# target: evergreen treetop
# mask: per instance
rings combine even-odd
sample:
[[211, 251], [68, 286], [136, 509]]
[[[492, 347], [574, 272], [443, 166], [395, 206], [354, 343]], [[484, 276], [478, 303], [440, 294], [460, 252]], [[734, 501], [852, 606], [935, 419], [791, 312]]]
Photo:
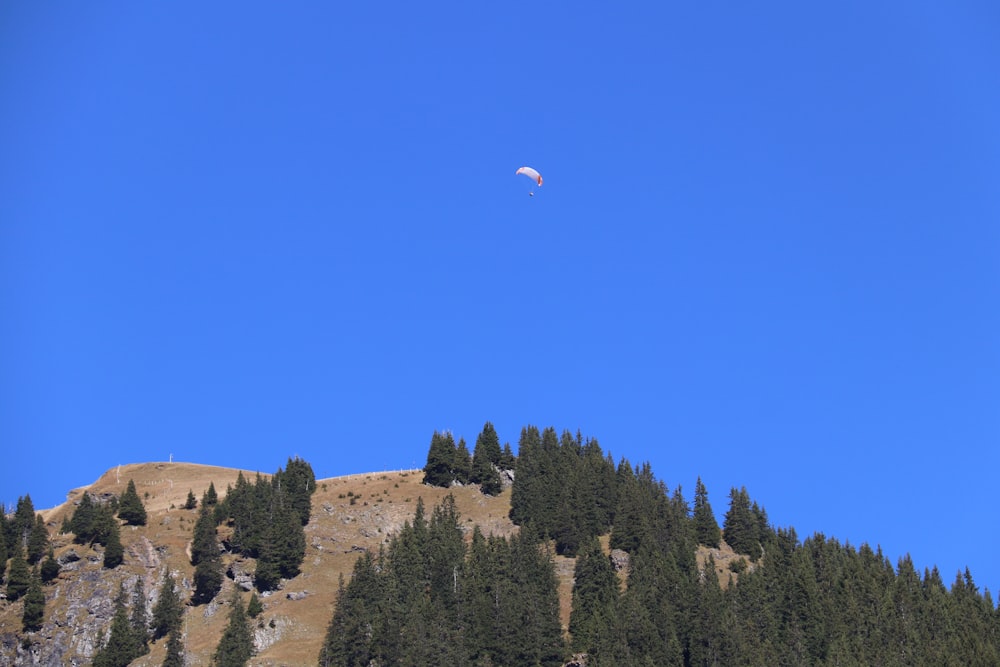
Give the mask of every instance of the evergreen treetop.
[[122, 495], [119, 502], [118, 517], [122, 519], [127, 525], [146, 525], [147, 515], [144, 505], [138, 494], [133, 480], [129, 479], [126, 490]]

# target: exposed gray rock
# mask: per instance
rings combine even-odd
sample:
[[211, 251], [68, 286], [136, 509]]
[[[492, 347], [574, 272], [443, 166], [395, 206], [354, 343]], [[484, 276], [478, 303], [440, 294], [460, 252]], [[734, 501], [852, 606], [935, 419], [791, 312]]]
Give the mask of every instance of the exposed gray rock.
[[619, 549], [613, 549], [610, 554], [611, 560], [616, 572], [623, 572], [621, 571], [629, 572], [630, 562], [630, 557], [627, 551]]

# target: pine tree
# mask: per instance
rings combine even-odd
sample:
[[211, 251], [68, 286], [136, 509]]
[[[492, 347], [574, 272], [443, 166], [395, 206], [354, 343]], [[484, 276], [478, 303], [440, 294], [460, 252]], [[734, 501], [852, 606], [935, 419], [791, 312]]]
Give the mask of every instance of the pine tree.
[[215, 528], [214, 517], [208, 506], [203, 503], [199, 518], [195, 525], [191, 551], [191, 559], [195, 567], [194, 578], [195, 590], [192, 596], [193, 603], [197, 605], [209, 602], [214, 598], [221, 589], [223, 580], [223, 570]]
[[47, 558], [41, 563], [40, 570], [40, 575], [42, 583], [48, 583], [54, 580], [58, 575], [61, 569], [61, 567], [56, 559], [55, 559], [53, 550], [50, 546]]
[[597, 539], [592, 537], [582, 548], [577, 558], [574, 574], [574, 584], [572, 592], [572, 608], [569, 627], [574, 650], [580, 652], [593, 653], [605, 638], [609, 630], [618, 594], [618, 583], [611, 561], [603, 552]]
[[448, 487], [455, 478], [453, 470], [456, 453], [456, 447], [453, 437], [449, 431], [443, 434], [435, 431], [432, 436], [426, 463], [423, 469], [424, 475], [423, 483], [433, 486]]
[[455, 480], [461, 484], [465, 485], [471, 483], [472, 465], [472, 458], [469, 452], [466, 442], [464, 438], [460, 438], [456, 449], [453, 466], [453, 475]]
[[284, 472], [279, 471], [275, 477], [286, 495], [291, 509], [297, 516], [303, 526], [307, 525], [310, 519], [311, 511], [311, 497], [316, 489], [316, 481], [314, 472], [310, 464], [298, 457], [288, 459]]
[[132, 591], [130, 621], [137, 648], [138, 655], [143, 655], [149, 652], [149, 636], [147, 614], [147, 602], [142, 577], [137, 577]]
[[105, 548], [103, 562], [103, 567], [107, 569], [113, 569], [119, 566], [123, 562], [124, 554], [124, 548], [121, 541], [120, 534], [120, 529], [117, 522], [114, 518], [109, 516], [107, 523], [106, 536], [104, 539], [104, 544]]
[[203, 503], [194, 527], [190, 552], [191, 564], [197, 566], [201, 561], [218, 555], [218, 543], [214, 518], [209, 510]]
[[19, 546], [15, 546], [14, 552], [10, 561], [6, 592], [7, 596], [7, 600], [12, 602], [21, 598], [27, 591], [31, 581], [31, 572], [27, 563], [23, 555], [23, 551]]
[[219, 557], [201, 560], [195, 568], [194, 575], [195, 590], [192, 595], [193, 604], [198, 605], [210, 602], [218, 593], [221, 589], [224, 577], [222, 563]]
[[22, 627], [25, 632], [36, 632], [42, 629], [45, 607], [45, 597], [39, 576], [37, 571], [31, 574], [28, 587], [24, 599], [24, 604], [22, 616]]
[[721, 536], [721, 532], [709, 502], [707, 490], [699, 476], [696, 483], [693, 514], [694, 526], [697, 542], [715, 548], [719, 547]]
[[180, 637], [180, 629], [175, 629], [169, 633], [166, 648], [166, 655], [161, 667], [184, 667], [185, 661], [183, 650], [183, 646]]
[[140, 647], [129, 618], [125, 602], [127, 595], [123, 584], [116, 599], [116, 610], [112, 621], [111, 630], [106, 643], [98, 650], [93, 659], [92, 667], [125, 667], [141, 654]]
[[737, 553], [747, 555], [755, 559], [760, 553], [760, 543], [759, 522], [752, 512], [749, 497], [745, 487], [738, 490], [733, 487], [730, 494], [730, 507], [726, 514], [723, 532], [726, 543]]
[[[496, 476], [494, 466], [499, 465], [502, 454], [500, 447], [499, 439], [493, 426], [490, 422], [486, 422], [482, 431], [477, 438], [472, 458], [471, 481], [478, 484], [490, 484], [492, 489], [492, 477]], [[484, 493], [495, 495], [484, 489]], [[499, 476], [495, 481], [499, 482]]]
[[74, 511], [70, 523], [70, 529], [74, 534], [74, 542], [80, 544], [92, 543], [95, 536], [95, 532], [94, 525], [99, 509], [88, 492], [84, 492], [83, 496]]
[[36, 522], [36, 513], [30, 495], [26, 494], [18, 499], [12, 522], [13, 533], [18, 544], [24, 547], [26, 547], [29, 536]]
[[537, 427], [527, 426], [521, 430], [516, 468], [515, 484], [512, 489], [510, 515], [512, 521], [521, 527], [529, 523], [537, 523], [537, 517], [541, 513], [542, 493], [541, 487], [547, 483], [544, 477], [541, 459], [541, 437]]
[[263, 611], [263, 606], [255, 591], [253, 592], [247, 606], [247, 616], [252, 619], [256, 619]]
[[183, 612], [182, 604], [172, 575], [169, 571], [165, 574], [159, 590], [158, 598], [152, 609], [152, 618], [150, 627], [154, 641], [180, 629]]
[[182, 509], [190, 510], [194, 510], [197, 506], [197, 500], [192, 490], [189, 489], [189, 492], [185, 503]]
[[29, 565], [34, 565], [38, 563], [46, 553], [49, 547], [49, 537], [47, 528], [40, 513], [36, 518], [29, 533], [27, 541], [27, 561]]
[[218, 497], [217, 492], [214, 486], [214, 482], [210, 482], [210, 485], [203, 495], [202, 502], [202, 506], [214, 507], [218, 502]]
[[212, 664], [218, 667], [243, 667], [251, 658], [254, 650], [252, 636], [245, 610], [238, 588], [234, 588], [230, 601], [231, 607], [227, 626], [213, 656]]
[[119, 504], [118, 517], [124, 521], [128, 525], [146, 525], [147, 519], [147, 514], [142, 501], [137, 493], [134, 482], [131, 478], [127, 485], [126, 491], [122, 495]]

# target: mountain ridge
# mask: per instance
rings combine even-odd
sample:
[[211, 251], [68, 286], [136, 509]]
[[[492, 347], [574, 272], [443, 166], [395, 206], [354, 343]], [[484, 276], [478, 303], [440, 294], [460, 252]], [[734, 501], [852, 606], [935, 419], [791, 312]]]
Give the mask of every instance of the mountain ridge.
[[[111, 467], [94, 482], [72, 489], [62, 505], [38, 511], [47, 525], [55, 555], [64, 565], [58, 578], [45, 588], [46, 612], [42, 630], [32, 636], [28, 648], [23, 648], [19, 602], [0, 602], [0, 661], [10, 664], [89, 665], [100, 632], [110, 628], [114, 596], [120, 583], [130, 588], [141, 577], [150, 610], [166, 571], [173, 573], [186, 601], [193, 589], [188, 547], [198, 510], [182, 510], [189, 491], [199, 499], [212, 483], [221, 497], [241, 473], [251, 481], [258, 472], [185, 462], [146, 462]], [[317, 489], [312, 498], [312, 517], [305, 529], [307, 544], [301, 575], [283, 582], [280, 590], [261, 596], [265, 610], [253, 628], [258, 650], [250, 665], [313, 665], [332, 614], [340, 575], [349, 577], [356, 557], [365, 550], [376, 550], [414, 514], [418, 497], [430, 508], [450, 493], [456, 498], [464, 528], [477, 524], [485, 534], [508, 535], [518, 530], [508, 517], [510, 489], [495, 497], [483, 495], [476, 486], [442, 488], [424, 485], [421, 470], [353, 474], [317, 480]], [[69, 517], [85, 492], [100, 498], [120, 495], [132, 479], [149, 515], [146, 526], [123, 526], [121, 535], [126, 554], [124, 564], [112, 570], [101, 570], [101, 547], [73, 544], [72, 535], [59, 533], [64, 518]], [[210, 604], [185, 607], [187, 664], [207, 664], [224, 627], [226, 614], [219, 612], [238, 578], [253, 570], [252, 560], [229, 552], [222, 557], [228, 574], [221, 592]], [[164, 658], [165, 640], [158, 641], [149, 653], [131, 663], [138, 667], [159, 665]], [[59, 643], [61, 653], [49, 648]]]

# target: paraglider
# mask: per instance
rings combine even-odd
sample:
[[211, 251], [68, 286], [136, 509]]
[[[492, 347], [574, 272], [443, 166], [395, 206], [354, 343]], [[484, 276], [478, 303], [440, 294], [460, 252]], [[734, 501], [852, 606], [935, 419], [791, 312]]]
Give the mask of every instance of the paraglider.
[[518, 175], [524, 175], [528, 177], [537, 182], [538, 186], [542, 186], [543, 182], [543, 179], [539, 172], [533, 168], [526, 166], [521, 166], [515, 173]]
[[[524, 175], [536, 182], [539, 187], [543, 185], [543, 179], [540, 173], [532, 167], [522, 166], [515, 171], [516, 175]], [[530, 191], [528, 195], [533, 197], [534, 192]]]

